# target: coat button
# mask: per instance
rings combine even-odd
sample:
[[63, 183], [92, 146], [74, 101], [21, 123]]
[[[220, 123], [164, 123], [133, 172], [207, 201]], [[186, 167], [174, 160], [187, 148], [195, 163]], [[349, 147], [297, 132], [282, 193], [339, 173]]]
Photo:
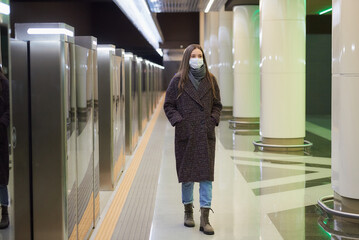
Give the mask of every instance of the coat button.
[[204, 109], [201, 105], [200, 110], [200, 111], [204, 111]]
[[201, 124], [204, 124], [206, 122], [203, 120], [201, 120]]

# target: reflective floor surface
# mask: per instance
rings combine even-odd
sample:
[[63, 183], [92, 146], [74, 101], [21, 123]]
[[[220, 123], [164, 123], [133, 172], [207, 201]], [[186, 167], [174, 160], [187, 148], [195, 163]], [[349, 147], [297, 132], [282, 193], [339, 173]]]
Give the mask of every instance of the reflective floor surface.
[[[183, 227], [183, 206], [181, 202], [181, 191], [176, 175], [173, 140], [174, 136], [174, 130], [168, 123], [163, 148], [163, 156], [150, 239], [154, 240], [165, 239], [221, 239], [272, 240], [286, 239], [290, 240], [311, 239], [315, 240], [328, 239], [348, 239], [334, 234], [332, 230], [339, 229], [337, 220], [322, 217], [316, 203], [319, 198], [333, 194], [331, 187], [331, 159], [330, 120], [313, 117], [307, 125], [306, 139], [315, 144], [308, 155], [296, 155], [255, 152], [252, 141], [259, 140], [258, 131], [253, 135], [238, 135], [228, 128], [228, 120], [222, 120], [217, 131], [217, 141], [215, 179], [213, 186], [213, 198], [212, 207], [215, 212], [210, 214], [210, 221], [215, 231], [215, 235], [211, 236], [205, 235], [198, 230], [200, 214], [199, 207], [198, 183], [194, 192], [194, 214], [196, 227], [192, 228]], [[359, 224], [351, 223], [351, 238], [359, 235]]]
[[[192, 228], [183, 227], [183, 206], [181, 202], [181, 188], [178, 182], [175, 168], [174, 145], [174, 130], [162, 114], [159, 122], [163, 140], [156, 140], [161, 157], [157, 193], [155, 189], [154, 212], [149, 234], [151, 240], [174, 240], [178, 239], [195, 240], [201, 239], [248, 240], [322, 240], [331, 239], [336, 240], [359, 239], [359, 222], [326, 215], [317, 205], [317, 200], [323, 196], [334, 195], [331, 186], [331, 158], [330, 118], [315, 116], [307, 119], [307, 125], [306, 139], [314, 144], [308, 155], [293, 155], [255, 151], [252, 141], [259, 140], [258, 131], [244, 135], [236, 134], [229, 128], [228, 120], [222, 120], [217, 130], [217, 135], [215, 180], [213, 184], [213, 197], [212, 208], [215, 212], [210, 214], [210, 221], [215, 231], [215, 235], [208, 236], [199, 231], [199, 220], [200, 216], [199, 207], [198, 184], [195, 185], [194, 198], [194, 214], [196, 227]], [[101, 193], [101, 208], [103, 212], [114, 197], [109, 193]], [[0, 239], [12, 239], [9, 230], [0, 230]], [[328, 202], [328, 206], [342, 208], [339, 203]], [[123, 219], [127, 222], [140, 222], [136, 219]]]

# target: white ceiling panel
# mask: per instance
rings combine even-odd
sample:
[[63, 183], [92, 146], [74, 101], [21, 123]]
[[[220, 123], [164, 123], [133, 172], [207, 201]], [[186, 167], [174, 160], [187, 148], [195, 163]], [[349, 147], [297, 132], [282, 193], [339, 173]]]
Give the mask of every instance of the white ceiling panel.
[[[161, 13], [159, 12], [197, 12], [204, 11], [207, 5], [210, 0], [147, 0], [151, 12]], [[210, 10], [211, 11], [219, 11], [221, 7], [223, 7], [225, 3], [228, 0], [214, 0], [214, 1]]]

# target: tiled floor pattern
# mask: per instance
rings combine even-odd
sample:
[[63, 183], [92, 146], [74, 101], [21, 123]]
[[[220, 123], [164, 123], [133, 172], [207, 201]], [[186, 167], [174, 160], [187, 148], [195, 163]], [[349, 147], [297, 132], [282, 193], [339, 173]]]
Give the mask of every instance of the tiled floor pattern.
[[[359, 239], [359, 227], [358, 223], [338, 221], [332, 218], [321, 218], [315, 202], [321, 197], [333, 194], [330, 183], [331, 170], [330, 147], [330, 118], [312, 116], [308, 119], [307, 126], [306, 139], [314, 143], [309, 156], [254, 152], [253, 140], [259, 140], [258, 133], [242, 135], [236, 134], [228, 128], [228, 122], [222, 120], [217, 131], [216, 165], [212, 207], [215, 213], [210, 215], [210, 220], [215, 230], [215, 235], [209, 237], [198, 231], [199, 221], [198, 184], [195, 185], [194, 198], [196, 228], [187, 228], [183, 226], [183, 206], [181, 202], [181, 193], [175, 170], [174, 148], [173, 144], [174, 130], [167, 121], [160, 121], [164, 139], [160, 153], [155, 155], [160, 158], [161, 166], [155, 198], [155, 205], [149, 239], [157, 240], [168, 239], [174, 240], [179, 239], [212, 239], [275, 240], [286, 239], [290, 240]], [[1, 231], [0, 240], [9, 239], [6, 231]], [[127, 209], [128, 213], [137, 209]], [[110, 202], [114, 198], [107, 196]], [[117, 228], [117, 234], [123, 234]], [[131, 221], [139, 221], [134, 217]], [[145, 214], [151, 217], [151, 212]]]
[[162, 157], [162, 152], [161, 152], [164, 139], [162, 133], [164, 130], [167, 120], [163, 112], [161, 112], [151, 136], [150, 140], [145, 151], [131, 188], [122, 211], [120, 217], [117, 221], [116, 227], [111, 239], [113, 240], [122, 239], [148, 239], [149, 237], [152, 221], [155, 201], [158, 179]]
[[215, 235], [207, 236], [198, 231], [199, 218], [198, 185], [195, 189], [195, 220], [197, 224], [195, 228], [187, 228], [183, 226], [183, 207], [181, 203], [181, 196], [180, 185], [177, 181], [173, 145], [174, 130], [168, 123], [165, 133], [165, 143], [163, 147], [163, 157], [157, 194], [155, 210], [150, 239], [156, 240], [161, 239], [258, 239], [262, 240], [267, 239], [273, 240], [282, 239], [330, 239], [329, 236], [317, 222], [320, 216], [316, 210], [316, 202], [320, 197], [333, 194], [330, 183], [331, 172], [330, 167], [331, 162], [328, 147], [330, 140], [307, 131], [307, 136], [318, 148], [312, 156], [304, 156], [258, 152], [254, 152], [253, 141], [259, 139], [259, 135], [239, 135], [228, 129], [228, 121], [222, 121], [217, 131], [217, 139], [215, 179], [213, 186], [213, 200], [212, 207], [215, 213], [210, 215], [210, 220], [215, 230]]

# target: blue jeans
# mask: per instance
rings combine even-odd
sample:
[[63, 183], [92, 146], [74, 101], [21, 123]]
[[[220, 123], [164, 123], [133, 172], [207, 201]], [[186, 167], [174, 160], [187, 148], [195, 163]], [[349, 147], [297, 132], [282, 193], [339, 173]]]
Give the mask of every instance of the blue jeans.
[[9, 204], [8, 190], [6, 185], [0, 185], [0, 201], [1, 205], [6, 206], [10, 205]]
[[[199, 182], [200, 186], [199, 190], [200, 196], [200, 207], [203, 208], [211, 208], [212, 194], [212, 182], [210, 181], [201, 181], [203, 182]], [[183, 183], [182, 184], [182, 203], [185, 204], [193, 203], [193, 190], [194, 182], [185, 182]]]

